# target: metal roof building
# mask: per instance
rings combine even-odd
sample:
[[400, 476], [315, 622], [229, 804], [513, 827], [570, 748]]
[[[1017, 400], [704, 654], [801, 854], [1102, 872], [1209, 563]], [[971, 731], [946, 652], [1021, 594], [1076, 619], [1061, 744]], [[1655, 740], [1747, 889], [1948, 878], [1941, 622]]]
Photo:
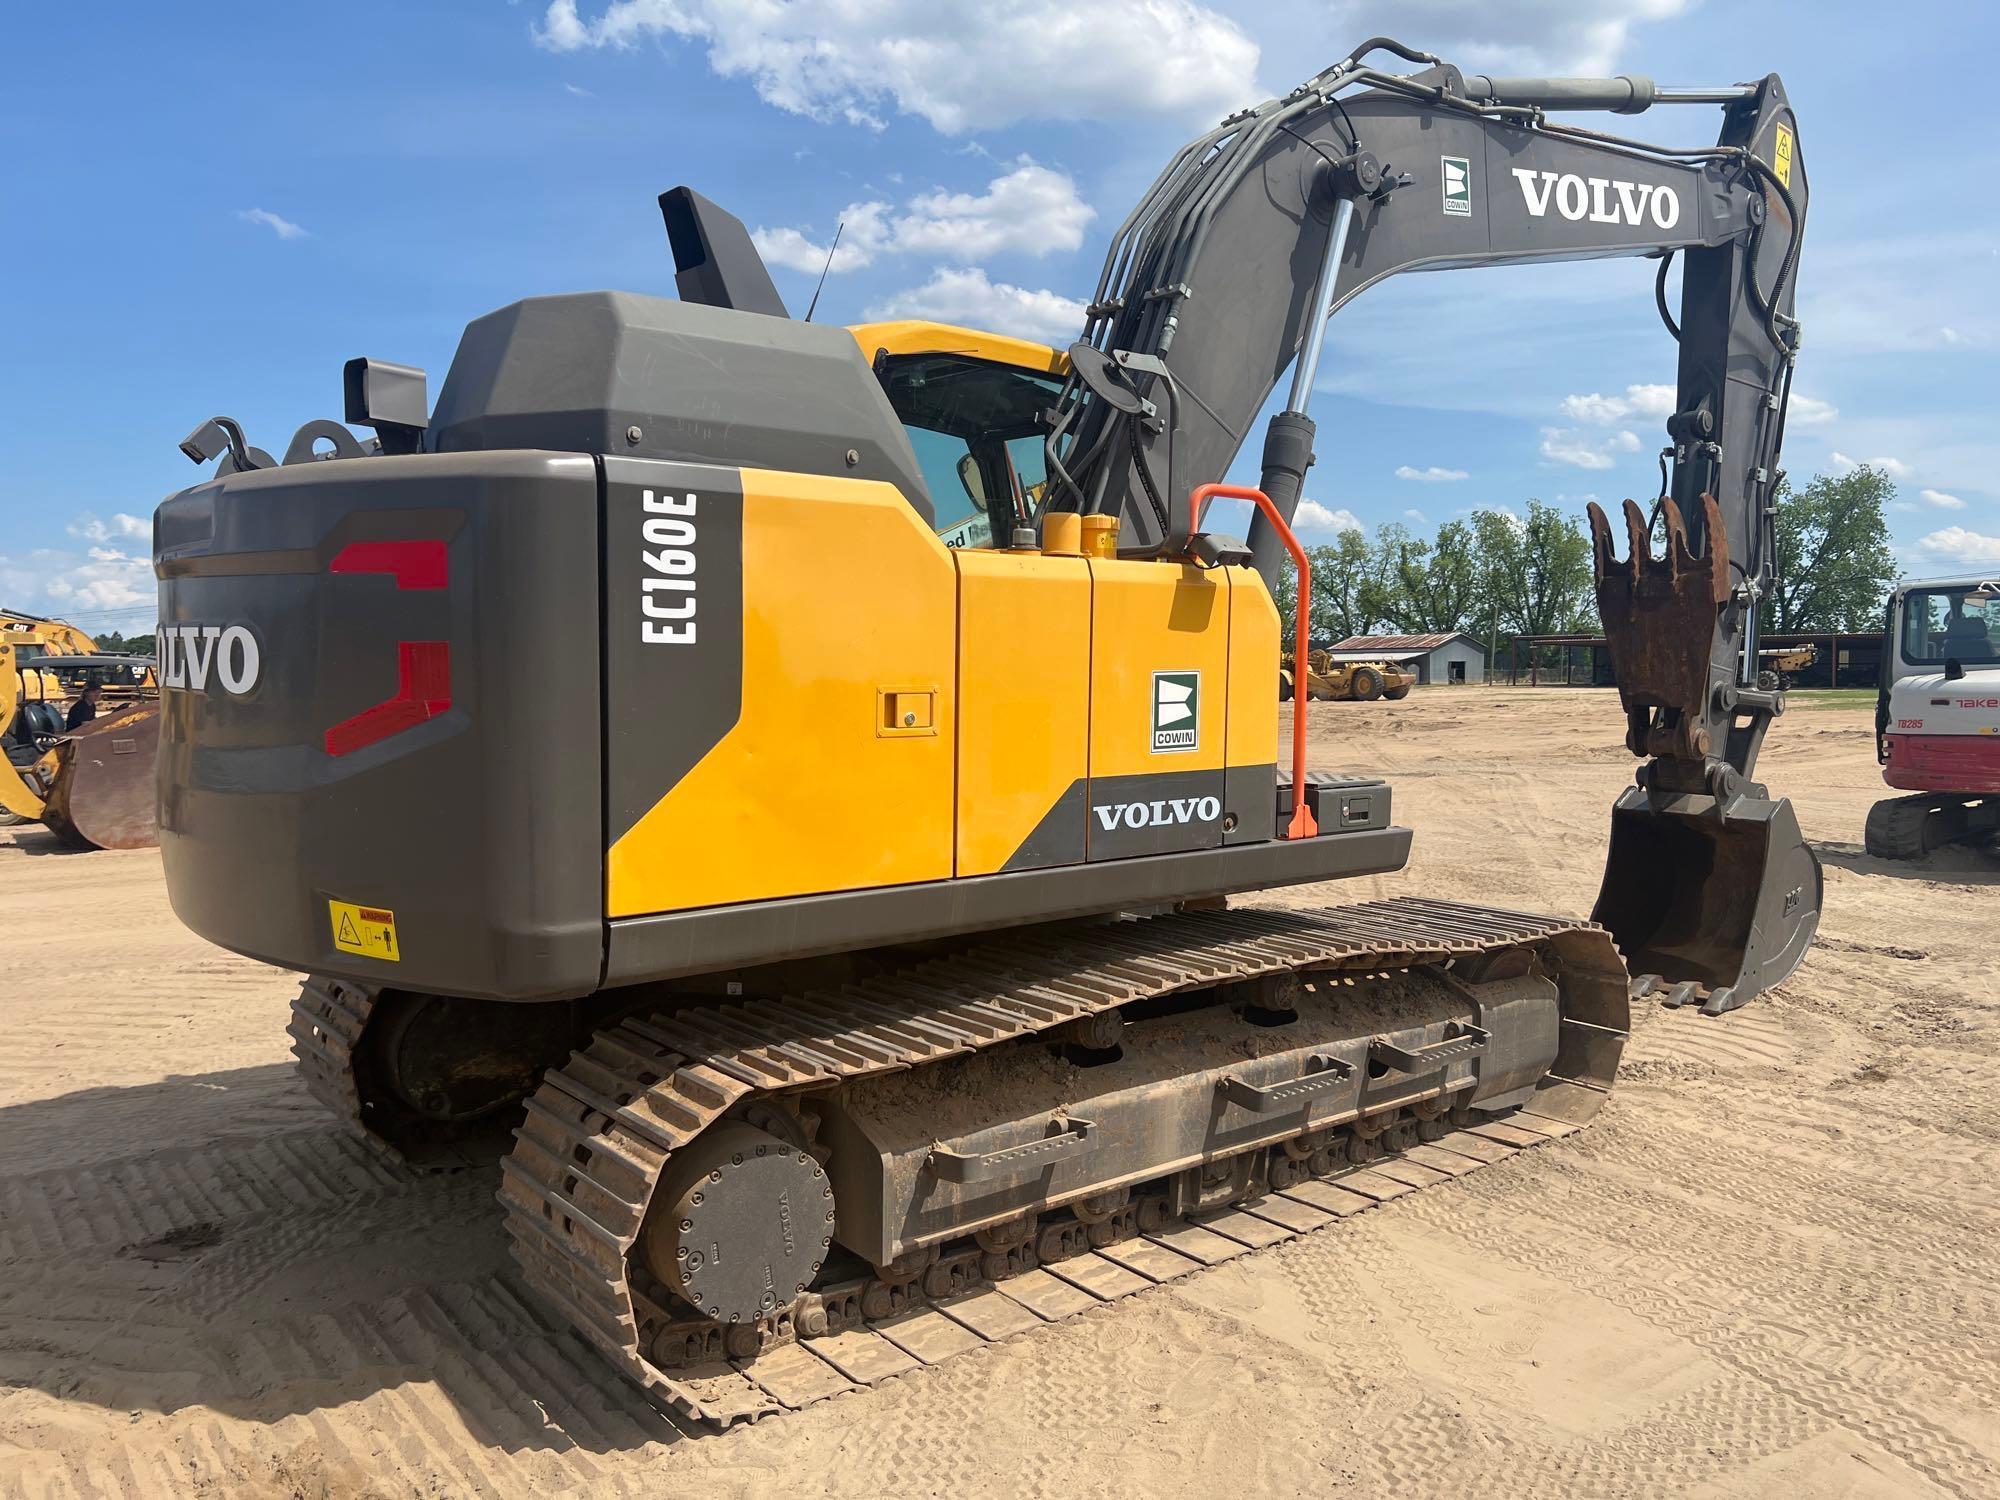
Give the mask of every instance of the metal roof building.
[[1416, 671], [1420, 686], [1435, 683], [1478, 683], [1485, 679], [1485, 652], [1479, 641], [1461, 631], [1410, 635], [1351, 636], [1335, 643], [1330, 652], [1336, 661], [1386, 660], [1409, 665]]

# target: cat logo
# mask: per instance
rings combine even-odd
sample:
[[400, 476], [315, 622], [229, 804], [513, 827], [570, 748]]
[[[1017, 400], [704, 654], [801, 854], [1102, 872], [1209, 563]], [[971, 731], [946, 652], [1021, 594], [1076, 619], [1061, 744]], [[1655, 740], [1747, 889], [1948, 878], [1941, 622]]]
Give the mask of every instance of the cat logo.
[[1200, 673], [1193, 671], [1161, 671], [1153, 673], [1151, 750], [1155, 753], [1188, 752], [1198, 750]]
[[1455, 156], [1441, 156], [1442, 211], [1445, 216], [1470, 217], [1472, 213], [1469, 158]]

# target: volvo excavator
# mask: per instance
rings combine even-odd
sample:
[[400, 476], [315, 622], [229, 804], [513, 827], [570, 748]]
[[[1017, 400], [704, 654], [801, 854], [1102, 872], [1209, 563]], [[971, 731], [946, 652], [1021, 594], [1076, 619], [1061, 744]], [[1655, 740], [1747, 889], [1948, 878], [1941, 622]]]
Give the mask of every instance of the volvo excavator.
[[[1755, 607], [1774, 566], [1769, 509], [1798, 330], [1791, 311], [1808, 185], [1780, 80], [1676, 92], [1642, 79], [1485, 78], [1382, 39], [1187, 144], [1116, 231], [1080, 337], [1063, 351], [1002, 334], [905, 321], [844, 329], [791, 319], [741, 223], [686, 188], [662, 197], [680, 300], [611, 293], [530, 298], [470, 324], [433, 409], [421, 370], [361, 358], [345, 369], [346, 423], [308, 422], [278, 462], [219, 417], [182, 445], [215, 473], [160, 505], [154, 535], [165, 695], [158, 792], [164, 865], [176, 912], [212, 942], [307, 974], [290, 1028], [306, 1085], [357, 1132], [409, 1161], [467, 1162], [511, 1129], [499, 1194], [519, 1271], [547, 1306], [673, 1413], [723, 1427], [945, 1359], [1565, 1135], [1593, 1117], [1612, 1084], [1635, 990], [1724, 1012], [1793, 971], [1818, 922], [1820, 875], [1788, 805], [1753, 780], [1758, 747], [1783, 698], [1756, 685]], [[1332, 312], [1394, 272], [1620, 255], [1659, 257], [1660, 311], [1679, 347], [1678, 403], [1651, 513], [1629, 503], [1626, 556], [1593, 510], [1598, 586], [1639, 774], [1619, 802], [1592, 922], [1411, 897], [1356, 906], [1229, 906], [1229, 896], [1401, 869], [1412, 843], [1382, 779], [1308, 771], [1302, 714], [1283, 748], [1268, 672], [1282, 634], [1269, 582], [1310, 564], [1289, 527], [1316, 441], [1308, 408]], [[1555, 118], [1719, 106], [1716, 145], [1658, 148]], [[1259, 486], [1221, 481], [1287, 368], [1291, 398], [1267, 431]], [[1257, 507], [1246, 541], [1208, 530], [1204, 507], [1224, 495]]]

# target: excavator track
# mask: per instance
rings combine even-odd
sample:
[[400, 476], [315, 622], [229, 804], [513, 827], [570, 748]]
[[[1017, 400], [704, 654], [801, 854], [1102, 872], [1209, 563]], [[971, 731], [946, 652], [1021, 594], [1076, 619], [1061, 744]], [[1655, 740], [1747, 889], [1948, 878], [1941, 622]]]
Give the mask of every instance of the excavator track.
[[[1596, 925], [1417, 898], [1311, 911], [1218, 910], [1015, 934], [837, 991], [685, 1009], [608, 1026], [534, 1092], [503, 1168], [501, 1195], [514, 1255], [533, 1289], [665, 1409], [692, 1423], [723, 1429], [890, 1377], [1284, 1239], [1574, 1131], [1598, 1111], [1612, 1079], [1627, 1027], [1628, 977], [1607, 933]], [[753, 1325], [723, 1326], [680, 1308], [633, 1254], [655, 1190], [673, 1154], [743, 1107], [974, 1053], [1135, 1004], [1280, 976], [1350, 976], [1464, 963], [1527, 948], [1561, 992], [1560, 1046], [1554, 1063], [1521, 1107], [1503, 1116], [1473, 1111], [1346, 1122], [1348, 1169], [1324, 1149], [1281, 1177], [1244, 1173], [1249, 1190], [1218, 1211], [1170, 1215], [1166, 1198], [1140, 1191], [1129, 1208], [1086, 1226], [1053, 1217], [1016, 1252], [968, 1239], [942, 1249], [924, 1280], [898, 1284], [830, 1268], [794, 1303]]]

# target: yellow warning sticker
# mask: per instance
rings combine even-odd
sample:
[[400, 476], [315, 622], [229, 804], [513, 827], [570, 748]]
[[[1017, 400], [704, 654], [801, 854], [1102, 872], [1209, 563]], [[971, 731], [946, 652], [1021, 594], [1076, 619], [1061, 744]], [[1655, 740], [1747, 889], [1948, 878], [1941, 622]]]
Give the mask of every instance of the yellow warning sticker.
[[1794, 134], [1785, 124], [1778, 124], [1775, 129], [1773, 169], [1782, 184], [1788, 191], [1791, 187], [1794, 155]]
[[339, 950], [392, 962], [400, 962], [394, 913], [390, 910], [329, 900], [329, 909], [335, 947]]

